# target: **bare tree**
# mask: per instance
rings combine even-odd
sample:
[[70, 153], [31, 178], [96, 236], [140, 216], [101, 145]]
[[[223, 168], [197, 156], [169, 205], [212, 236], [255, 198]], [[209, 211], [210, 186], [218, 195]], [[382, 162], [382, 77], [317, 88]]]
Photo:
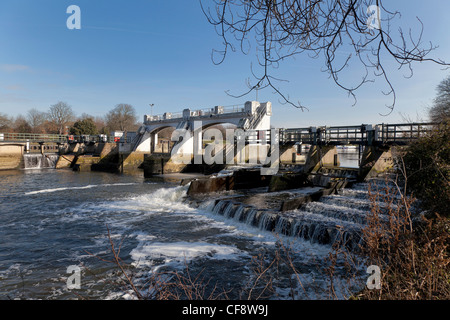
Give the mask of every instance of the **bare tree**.
[[437, 95], [434, 100], [434, 104], [429, 110], [429, 116], [432, 122], [439, 122], [450, 119], [450, 75], [438, 85], [437, 90]]
[[0, 130], [5, 131], [10, 130], [12, 126], [13, 121], [8, 115], [1, 113], [0, 114]]
[[18, 133], [32, 133], [33, 129], [30, 125], [25, 117], [21, 115], [19, 115], [15, 118], [14, 123], [14, 131]]
[[68, 124], [74, 120], [75, 116], [72, 110], [71, 106], [64, 102], [61, 102], [61, 101], [56, 104], [51, 106], [48, 114], [51, 121], [52, 122], [57, 126], [59, 134], [64, 134], [65, 130], [65, 128]]
[[[392, 96], [392, 104], [388, 104], [389, 114], [393, 110], [396, 100], [396, 94], [383, 61], [394, 58], [399, 68], [408, 67], [408, 77], [412, 75], [412, 63], [417, 62], [430, 61], [442, 65], [447, 65], [444, 61], [428, 58], [429, 53], [436, 48], [431, 43], [423, 47], [422, 38], [423, 24], [418, 18], [418, 23], [421, 29], [415, 37], [410, 29], [408, 34], [393, 24], [400, 15], [399, 11], [391, 11], [385, 7], [382, 0], [257, 0], [253, 1], [243, 0], [222, 0], [200, 1], [202, 9], [208, 20], [214, 26], [223, 43], [223, 50], [213, 50], [212, 57], [214, 63], [219, 64], [224, 61], [229, 51], [236, 51], [237, 46], [243, 54], [249, 54], [253, 45], [256, 50], [259, 67], [250, 66], [255, 83], [247, 82], [248, 88], [243, 94], [231, 96], [242, 97], [252, 91], [270, 87], [279, 95], [281, 103], [289, 104], [298, 108], [307, 109], [299, 100], [296, 104], [276, 86], [278, 81], [285, 81], [274, 76], [273, 71], [285, 60], [303, 53], [312, 58], [324, 58], [324, 70], [336, 84], [356, 100], [355, 90], [379, 77], [385, 81], [389, 90], [383, 94]], [[354, 62], [362, 68], [361, 78], [349, 84], [344, 79], [344, 71]], [[394, 26], [398, 33], [392, 32]]]
[[110, 130], [114, 130], [127, 131], [135, 128], [136, 120], [137, 122], [136, 112], [133, 106], [126, 104], [118, 104], [115, 108], [110, 111], [106, 116], [106, 120], [107, 126]]
[[28, 111], [27, 114], [26, 118], [29, 124], [32, 128], [33, 133], [38, 133], [42, 131], [44, 125], [48, 118], [48, 114], [44, 112], [42, 112], [34, 108]]

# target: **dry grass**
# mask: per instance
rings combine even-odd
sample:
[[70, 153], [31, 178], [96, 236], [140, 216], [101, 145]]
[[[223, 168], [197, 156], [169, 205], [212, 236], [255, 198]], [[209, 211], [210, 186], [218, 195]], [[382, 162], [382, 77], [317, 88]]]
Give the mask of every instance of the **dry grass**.
[[411, 209], [415, 199], [404, 194], [395, 181], [385, 183], [380, 187], [372, 183], [369, 188], [369, 197], [371, 201], [371, 210], [368, 216], [368, 222], [362, 233], [364, 242], [356, 254], [348, 255], [355, 259], [364, 261], [365, 265], [377, 265], [381, 270], [381, 290], [366, 288], [354, 297], [361, 299], [408, 300], [428, 300], [432, 299], [445, 300], [450, 299], [450, 257], [449, 253], [450, 237], [450, 224], [448, 219], [439, 217], [433, 220], [429, 220], [421, 216], [413, 217]]

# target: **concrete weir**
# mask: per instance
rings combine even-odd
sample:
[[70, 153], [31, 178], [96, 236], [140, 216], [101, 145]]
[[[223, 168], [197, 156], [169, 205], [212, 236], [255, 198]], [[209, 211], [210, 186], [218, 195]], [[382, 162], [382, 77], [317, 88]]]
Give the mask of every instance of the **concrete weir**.
[[264, 176], [260, 174], [259, 170], [253, 169], [236, 170], [230, 175], [219, 177], [213, 177], [191, 180], [187, 195], [194, 200], [203, 200], [208, 198], [211, 193], [221, 193], [226, 195], [226, 191], [239, 191], [232, 195], [233, 201], [240, 201], [245, 204], [258, 206], [261, 209], [269, 209], [279, 211], [286, 211], [298, 209], [304, 204], [313, 201], [317, 201], [323, 196], [336, 193], [341, 189], [349, 186], [356, 180], [345, 178], [341, 178], [333, 176], [326, 176], [318, 173], [312, 174], [282, 174], [271, 176]]
[[100, 171], [114, 173], [131, 173], [138, 172], [144, 162], [146, 154], [141, 152], [120, 152], [120, 146], [116, 143], [98, 143], [88, 148], [75, 146], [70, 153], [62, 156], [58, 164], [58, 168], [67, 167], [73, 168], [74, 171]]
[[[242, 171], [236, 171], [231, 175], [224, 177], [212, 177], [193, 180], [190, 185], [186, 202], [194, 206], [203, 207], [207, 204], [209, 210], [216, 214], [265, 230], [288, 236], [301, 237], [322, 244], [334, 243], [340, 239], [341, 231], [338, 226], [326, 221], [313, 221], [302, 214], [291, 212], [298, 209], [303, 210], [308, 203], [320, 200], [324, 196], [335, 194], [340, 190], [351, 185], [352, 181], [345, 178], [327, 177], [322, 176], [319, 180], [319, 174], [311, 175], [295, 175], [295, 180], [303, 180], [301, 188], [293, 188], [283, 183], [275, 188], [280, 191], [269, 191], [270, 186], [274, 187], [284, 179], [274, 176], [270, 177], [264, 176], [266, 181], [261, 182], [257, 188], [250, 181], [251, 174], [260, 173], [255, 170], [246, 170]], [[351, 247], [356, 245], [359, 240], [357, 232], [350, 230], [345, 232], [346, 245]], [[314, 181], [322, 185], [314, 185]]]
[[57, 145], [32, 144], [28, 142], [20, 143], [22, 142], [0, 142], [0, 170], [11, 170], [30, 169], [51, 168], [55, 168], [55, 165], [58, 160]]

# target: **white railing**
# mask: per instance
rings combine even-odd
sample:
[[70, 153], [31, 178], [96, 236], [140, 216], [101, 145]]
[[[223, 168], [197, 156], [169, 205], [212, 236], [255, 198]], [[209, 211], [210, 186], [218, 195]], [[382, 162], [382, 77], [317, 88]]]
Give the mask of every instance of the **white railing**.
[[[190, 117], [202, 117], [214, 115], [225, 114], [237, 113], [244, 112], [244, 105], [234, 105], [232, 106], [228, 106], [224, 107], [222, 106], [218, 106], [211, 108], [198, 109], [194, 110], [190, 110]], [[184, 112], [180, 112], [174, 113], [167, 112], [167, 113], [150, 116], [151, 115], [146, 115], [144, 123], [152, 122], [169, 120], [176, 119], [180, 119], [184, 117]]]

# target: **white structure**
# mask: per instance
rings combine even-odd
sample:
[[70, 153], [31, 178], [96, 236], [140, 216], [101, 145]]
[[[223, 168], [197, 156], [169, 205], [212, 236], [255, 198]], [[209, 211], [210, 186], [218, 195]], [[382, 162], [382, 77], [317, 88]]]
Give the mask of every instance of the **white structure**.
[[[270, 121], [272, 113], [272, 106], [271, 102], [260, 103], [256, 101], [247, 101], [243, 107], [236, 107], [226, 108], [219, 106], [205, 110], [196, 110], [184, 109], [182, 113], [167, 113], [157, 116], [145, 115], [143, 126], [139, 129], [136, 137], [133, 141], [132, 150], [137, 152], [152, 153], [154, 152], [158, 139], [158, 132], [168, 127], [172, 127], [180, 132], [188, 132], [189, 139], [183, 139], [182, 146], [178, 146], [180, 151], [184, 149], [188, 149], [192, 150], [195, 146], [201, 146], [201, 132], [211, 126], [219, 124], [235, 124], [239, 129], [250, 130], [270, 130]], [[194, 130], [198, 133], [195, 136], [199, 137], [200, 141], [194, 141]]]

